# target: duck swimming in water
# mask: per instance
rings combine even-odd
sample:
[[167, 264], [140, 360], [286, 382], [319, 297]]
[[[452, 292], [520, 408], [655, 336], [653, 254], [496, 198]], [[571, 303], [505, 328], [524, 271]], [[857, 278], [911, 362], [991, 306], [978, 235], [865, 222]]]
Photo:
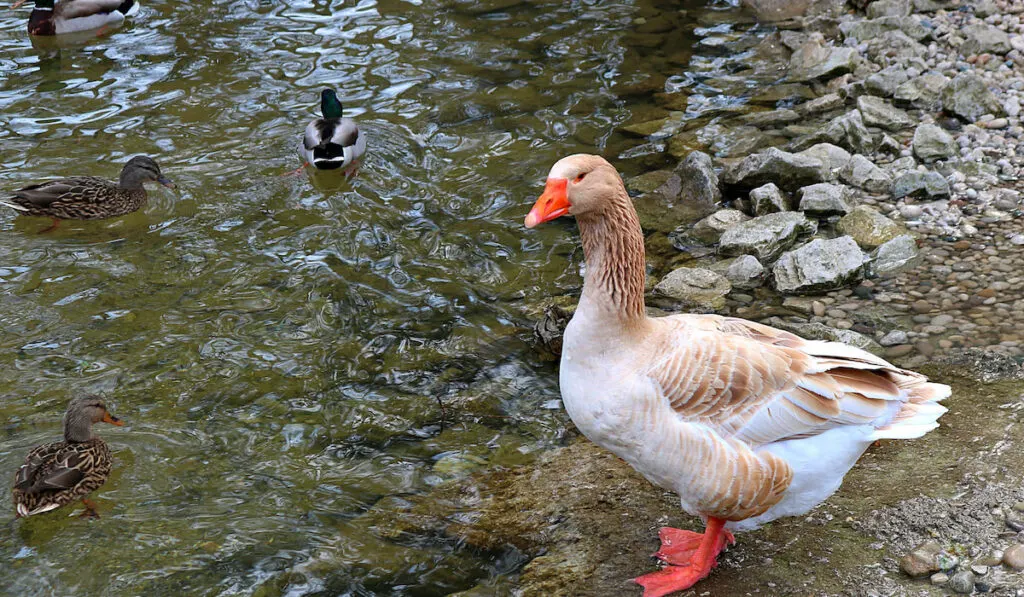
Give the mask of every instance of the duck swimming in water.
[[[103, 31], [121, 26], [126, 17], [134, 16], [140, 11], [140, 4], [135, 0], [35, 0], [35, 8], [31, 14], [28, 26], [29, 34], [35, 36], [51, 36], [86, 31], [98, 30]], [[19, 8], [26, 0], [17, 0], [11, 8]]]
[[366, 139], [352, 119], [343, 117], [343, 107], [334, 90], [325, 88], [321, 93], [321, 110], [322, 118], [312, 121], [307, 127], [298, 151], [307, 164], [311, 164], [319, 170], [327, 170], [344, 169], [347, 175], [354, 172], [366, 150]]

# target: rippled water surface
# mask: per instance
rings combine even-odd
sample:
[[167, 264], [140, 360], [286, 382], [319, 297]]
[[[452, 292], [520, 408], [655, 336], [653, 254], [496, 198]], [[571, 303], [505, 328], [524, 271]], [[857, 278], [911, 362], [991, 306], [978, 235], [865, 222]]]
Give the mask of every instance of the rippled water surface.
[[[143, 212], [105, 222], [65, 222], [54, 232], [39, 234], [49, 221], [0, 213], [0, 421], [0, 477], [11, 477], [29, 447], [59, 437], [62, 412], [71, 395], [100, 392], [127, 427], [96, 427], [115, 452], [114, 473], [97, 496], [101, 520], [78, 521], [73, 510], [16, 522], [9, 507], [0, 508], [0, 592], [13, 595], [446, 595], [515, 569], [519, 562], [466, 552], [446, 543], [401, 545], [380, 539], [359, 516], [382, 497], [418, 492], [475, 468], [520, 463], [559, 441], [564, 425], [553, 366], [535, 357], [525, 329], [540, 299], [580, 287], [571, 224], [527, 232], [521, 223], [550, 164], [568, 153], [630, 149], [615, 127], [634, 118], [630, 95], [674, 86], [660, 71], [685, 64], [691, 28], [677, 32], [678, 47], [665, 46], [665, 37], [633, 30], [659, 9], [634, 2], [396, 1], [149, 0], [134, 22], [104, 38], [69, 47], [32, 46], [24, 30], [30, 7], [0, 13], [0, 188], [8, 190], [55, 175], [93, 175], [115, 178], [129, 155], [152, 154], [179, 189], [153, 191]], [[370, 140], [369, 158], [351, 185], [331, 176], [282, 175], [300, 165], [293, 149], [325, 86], [333, 86]]]

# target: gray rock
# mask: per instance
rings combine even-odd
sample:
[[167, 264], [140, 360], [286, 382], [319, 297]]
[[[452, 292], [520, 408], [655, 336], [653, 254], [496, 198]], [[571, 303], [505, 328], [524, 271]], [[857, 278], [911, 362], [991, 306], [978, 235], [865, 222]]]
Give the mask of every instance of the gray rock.
[[958, 151], [958, 146], [950, 134], [941, 128], [933, 124], [920, 124], [916, 129], [913, 137], [912, 146], [914, 154], [920, 159], [926, 163], [956, 155]]
[[949, 576], [941, 571], [936, 573], [930, 576], [930, 581], [932, 585], [943, 585], [948, 582]]
[[859, 53], [853, 48], [827, 46], [820, 34], [815, 34], [790, 57], [789, 79], [793, 81], [810, 81], [838, 76], [855, 70], [860, 62]]
[[902, 235], [888, 241], [876, 249], [872, 256], [873, 258], [869, 268], [871, 275], [879, 277], [887, 277], [916, 266], [920, 260], [920, 256], [915, 239], [909, 235]]
[[921, 172], [916, 170], [902, 173], [895, 178], [893, 185], [893, 198], [898, 199], [905, 197], [920, 197], [935, 198], [946, 197], [950, 195], [949, 184], [943, 176], [936, 172]]
[[[869, 76], [865, 81], [865, 89], [870, 93], [887, 97], [891, 97], [899, 86], [910, 79], [904, 67], [900, 65], [893, 65]], [[877, 2], [871, 5], [871, 7], [879, 3]]]
[[750, 199], [755, 216], [760, 216], [783, 211], [789, 211], [790, 207], [788, 201], [774, 183], [768, 183], [750, 191]]
[[953, 0], [913, 0], [913, 6], [915, 11], [920, 13], [931, 12], [935, 12], [941, 10], [953, 8]]
[[846, 215], [841, 218], [837, 224], [837, 232], [850, 236], [861, 247], [868, 250], [876, 248], [897, 237], [906, 234], [906, 229], [877, 211], [867, 206], [857, 206]]
[[782, 292], [810, 293], [837, 289], [861, 279], [866, 261], [866, 257], [853, 239], [846, 235], [832, 240], [816, 239], [797, 249], [783, 254], [772, 268], [776, 289]]
[[764, 268], [760, 262], [752, 255], [742, 255], [734, 260], [729, 266], [725, 275], [734, 288], [747, 289], [757, 288], [763, 283], [764, 275]]
[[[672, 235], [678, 238], [680, 245], [676, 247], [682, 249], [694, 244], [711, 245], [717, 243], [725, 231], [737, 225], [750, 219], [750, 217], [738, 210], [732, 209], [725, 209], [716, 212], [699, 221], [689, 229], [682, 227], [674, 231]], [[678, 241], [673, 237], [672, 241], [675, 246]]]
[[890, 191], [893, 182], [890, 175], [865, 157], [859, 154], [852, 157], [847, 166], [840, 170], [839, 175], [844, 182], [872, 193], [886, 193]]
[[797, 106], [796, 109], [799, 113], [805, 116], [827, 112], [837, 109], [843, 106], [845, 102], [841, 96], [836, 93], [830, 93], [806, 102]]
[[937, 556], [941, 551], [941, 547], [936, 541], [929, 541], [918, 546], [900, 559], [900, 567], [903, 572], [912, 578], [919, 578], [927, 576], [940, 570], [937, 561]]
[[813, 234], [818, 227], [802, 213], [794, 212], [781, 212], [758, 217], [729, 228], [721, 236], [719, 250], [726, 255], [753, 255], [763, 263], [770, 262], [787, 249], [794, 245], [801, 234]]
[[890, 16], [910, 16], [912, 9], [910, 0], [879, 0], [868, 5], [867, 10], [867, 16], [872, 19]]
[[826, 180], [829, 174], [821, 161], [806, 156], [798, 155], [774, 148], [769, 148], [760, 152], [746, 157], [725, 169], [722, 179], [728, 184], [748, 188], [760, 186], [769, 182], [775, 182], [788, 189], [792, 189]]
[[945, 586], [956, 593], [963, 594], [969, 594], [974, 591], [975, 577], [973, 573], [969, 571], [961, 571], [952, 575]]
[[799, 17], [818, 16], [828, 16], [835, 17], [841, 15], [846, 4], [838, 0], [742, 0], [742, 4], [753, 12], [758, 20], [764, 22], [770, 22], [787, 20]]
[[877, 38], [890, 31], [902, 31], [906, 36], [915, 41], [919, 41], [931, 35], [931, 29], [925, 26], [916, 18], [909, 16], [885, 16], [872, 19], [845, 21], [838, 26], [845, 37], [855, 39], [859, 41], [867, 41]]
[[851, 193], [849, 188], [842, 184], [820, 183], [801, 188], [798, 192], [799, 200], [799, 210], [818, 216], [842, 215], [850, 211], [850, 205]]
[[900, 30], [890, 30], [883, 33], [879, 36], [867, 41], [866, 56], [873, 62], [881, 64], [897, 64], [906, 65], [915, 60], [924, 58], [929, 51], [923, 44], [919, 43]]
[[830, 327], [820, 323], [801, 323], [791, 322], [778, 317], [773, 317], [764, 321], [763, 323], [782, 330], [791, 332], [807, 339], [844, 343], [867, 351], [876, 354], [880, 354], [884, 351], [881, 346], [872, 339], [855, 331]]
[[834, 180], [841, 169], [847, 166], [851, 159], [851, 154], [843, 148], [830, 143], [818, 143], [796, 154], [819, 160], [822, 162], [829, 173], [828, 180]]
[[682, 267], [672, 271], [661, 280], [653, 289], [653, 293], [657, 296], [671, 299], [685, 306], [712, 309], [722, 308], [725, 304], [725, 297], [731, 290], [731, 285], [728, 279], [717, 273], [707, 269]]
[[800, 114], [794, 110], [788, 109], [777, 109], [777, 110], [754, 112], [743, 115], [739, 120], [744, 124], [760, 128], [764, 128], [787, 124], [801, 120]]
[[960, 73], [941, 90], [941, 102], [944, 110], [959, 117], [968, 122], [974, 122], [986, 114], [1002, 115], [1002, 106], [988, 88], [980, 77], [971, 73]]
[[938, 73], [928, 73], [909, 80], [899, 85], [894, 92], [894, 99], [898, 105], [909, 106], [926, 110], [934, 110], [941, 106], [940, 96], [949, 82], [948, 78]]
[[815, 142], [830, 142], [856, 153], [867, 154], [873, 152], [878, 143], [867, 129], [862, 118], [861, 113], [857, 110], [852, 110], [846, 114], [835, 118], [825, 125], [817, 135], [812, 136]]
[[905, 344], [909, 343], [909, 337], [906, 331], [898, 330], [892, 330], [882, 337], [879, 341], [880, 344], [885, 347]]
[[694, 151], [678, 164], [673, 172], [680, 177], [680, 190], [677, 196], [682, 197], [705, 204], [714, 204], [719, 202], [722, 196], [719, 186], [718, 176], [714, 169], [711, 157], [706, 153]]
[[750, 126], [731, 127], [720, 124], [710, 124], [697, 131], [697, 139], [701, 145], [705, 146], [717, 157], [732, 157], [746, 155], [759, 149], [767, 144], [767, 138], [758, 128]]
[[1005, 54], [1011, 50], [1009, 36], [999, 28], [983, 23], [977, 23], [960, 28], [960, 31], [966, 39], [960, 47], [960, 52], [965, 56], [984, 53]]
[[913, 126], [914, 120], [906, 112], [893, 106], [885, 100], [874, 96], [864, 95], [857, 98], [858, 108], [866, 125], [879, 127], [893, 131], [897, 131]]

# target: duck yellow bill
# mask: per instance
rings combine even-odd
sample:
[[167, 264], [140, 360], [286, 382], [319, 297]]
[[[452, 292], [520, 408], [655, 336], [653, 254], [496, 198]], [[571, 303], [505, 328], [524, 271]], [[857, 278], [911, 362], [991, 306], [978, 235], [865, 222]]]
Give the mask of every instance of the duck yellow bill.
[[115, 425], [116, 426], [123, 426], [124, 422], [117, 418], [113, 416], [108, 412], [106, 412], [101, 420], [103, 422]]
[[561, 178], [549, 178], [546, 183], [545, 189], [525, 219], [525, 227], [532, 228], [543, 223], [557, 218], [568, 213], [570, 206], [567, 195], [567, 179]]

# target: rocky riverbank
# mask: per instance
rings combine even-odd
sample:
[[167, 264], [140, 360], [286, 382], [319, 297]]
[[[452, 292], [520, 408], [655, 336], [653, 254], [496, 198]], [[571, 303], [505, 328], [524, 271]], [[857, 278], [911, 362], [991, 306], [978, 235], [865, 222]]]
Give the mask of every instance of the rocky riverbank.
[[[940, 429], [911, 444], [895, 441], [870, 449], [835, 496], [804, 518], [783, 520], [740, 536], [711, 577], [685, 595], [939, 595], [977, 593], [1024, 597], [1024, 475], [1021, 464], [1024, 331], [1024, 273], [1021, 178], [1024, 173], [1024, 132], [1020, 118], [1024, 76], [1024, 1], [963, 3], [934, 0], [878, 0], [854, 10], [839, 1], [748, 1], [761, 23], [750, 22], [748, 13], [717, 17], [695, 29], [702, 57], [668, 55], [665, 65], [686, 64], [686, 74], [640, 82], [628, 93], [651, 98], [651, 104], [632, 107], [637, 119], [621, 128], [619, 158], [645, 230], [649, 264], [648, 303], [653, 314], [686, 310], [738, 315], [813, 337], [853, 343], [954, 386]], [[500, 574], [459, 595], [639, 595], [628, 579], [655, 568], [656, 529], [663, 525], [693, 528], [697, 522], [679, 511], [677, 498], [650, 485], [623, 463], [569, 430], [565, 446], [521, 467], [480, 470], [440, 484], [427, 495], [386, 497], [356, 521], [378, 540], [405, 546], [439, 541], [490, 555]], [[536, 314], [535, 334], [543, 351], [555, 357], [576, 297], [566, 294], [524, 312]], [[636, 18], [638, 46], [658, 48], [667, 31], [654, 14]]]

